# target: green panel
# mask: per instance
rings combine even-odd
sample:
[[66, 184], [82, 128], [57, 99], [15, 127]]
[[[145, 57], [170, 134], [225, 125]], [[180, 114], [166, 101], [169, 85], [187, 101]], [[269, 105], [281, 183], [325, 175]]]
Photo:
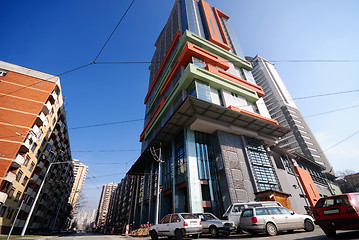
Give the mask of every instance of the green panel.
[[222, 77], [221, 77], [206, 70], [198, 67], [190, 63], [186, 68], [182, 75], [165, 102], [154, 121], [148, 129], [144, 137], [146, 139], [148, 135], [162, 118], [172, 104], [175, 99], [181, 92], [183, 90], [187, 89], [194, 79], [198, 79], [208, 83], [211, 87], [219, 89], [223, 89], [237, 94], [246, 98], [247, 101], [254, 103], [259, 99], [255, 91], [252, 90], [239, 85]]
[[163, 69], [163, 74], [155, 90], [154, 96], [147, 110], [147, 114], [151, 110], [159, 95], [163, 85], [168, 76], [171, 71], [183, 48], [188, 41], [202, 48], [223, 58], [233, 63], [235, 67], [244, 68], [247, 70], [252, 70], [252, 66], [249, 62], [230, 52], [194, 34], [187, 30], [186, 31], [181, 38], [180, 41], [171, 58], [168, 65], [164, 71]]

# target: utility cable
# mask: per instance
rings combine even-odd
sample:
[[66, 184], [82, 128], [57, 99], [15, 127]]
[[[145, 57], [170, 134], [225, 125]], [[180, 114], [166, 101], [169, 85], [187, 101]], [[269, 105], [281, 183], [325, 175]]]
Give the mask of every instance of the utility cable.
[[103, 46], [93, 61], [93, 63], [96, 63], [96, 61], [106, 46], [107, 44], [110, 40], [113, 35], [120, 24], [126, 15], [128, 11], [129, 11], [135, 0], [133, 0], [129, 6], [126, 11], [121, 18], [112, 32]]
[[129, 120], [113, 122], [98, 124], [83, 126], [76, 127], [70, 128], [67, 129], [69, 130], [73, 130], [87, 128], [97, 127], [111, 125], [126, 123], [139, 121], [143, 121], [145, 119], [135, 119], [133, 120]]

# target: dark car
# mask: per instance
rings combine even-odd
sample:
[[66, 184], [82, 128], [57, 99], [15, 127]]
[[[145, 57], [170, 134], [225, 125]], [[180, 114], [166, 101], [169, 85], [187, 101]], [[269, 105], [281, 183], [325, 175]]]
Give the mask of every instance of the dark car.
[[315, 219], [315, 224], [319, 225], [322, 229], [326, 235], [332, 237], [336, 235], [336, 230], [346, 230], [359, 229], [359, 193], [345, 193], [347, 194], [335, 195], [319, 199], [315, 206], [313, 210], [313, 214]]

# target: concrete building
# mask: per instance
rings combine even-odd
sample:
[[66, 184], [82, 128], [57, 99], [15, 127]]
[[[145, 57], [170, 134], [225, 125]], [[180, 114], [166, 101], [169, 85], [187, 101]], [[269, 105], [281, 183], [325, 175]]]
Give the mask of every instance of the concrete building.
[[79, 203], [79, 201], [82, 190], [86, 177], [88, 170], [88, 166], [84, 164], [80, 161], [76, 159], [72, 160], [74, 179], [74, 183], [72, 189], [69, 199], [68, 203], [72, 205], [73, 211], [74, 212], [75, 212]]
[[271, 117], [276, 120], [282, 125], [292, 129], [292, 131], [288, 133], [279, 140], [278, 146], [292, 153], [297, 153], [325, 167], [323, 171], [329, 176], [330, 180], [335, 178], [333, 168], [323, 152], [315, 137], [311, 131], [280, 76], [275, 68], [273, 63], [258, 55], [254, 58], [246, 57], [253, 64], [253, 75], [256, 82], [264, 91], [265, 95], [263, 99], [267, 107]]
[[[58, 77], [12, 64], [0, 61], [0, 197], [0, 219], [1, 233], [7, 233], [22, 200], [23, 205], [19, 213], [18, 219], [15, 224], [14, 233], [22, 229], [37, 192], [50, 163], [71, 160], [71, 154], [60, 82]], [[28, 229], [34, 231], [47, 230], [64, 225], [71, 208], [67, 203], [73, 183], [72, 164], [57, 164], [52, 166], [32, 215]]]
[[100, 200], [97, 215], [98, 213], [96, 220], [96, 224], [98, 228], [102, 228], [105, 225], [108, 211], [112, 193], [114, 192], [118, 185], [117, 183], [112, 182], [104, 185], [103, 186], [102, 192]]
[[275, 145], [278, 138], [288, 133], [290, 129], [281, 126], [271, 118], [261, 98], [264, 94], [262, 88], [256, 85], [251, 73], [252, 66], [244, 57], [229, 21], [229, 16], [202, 0], [176, 0], [166, 24], [155, 44], [156, 48], [150, 68], [150, 76], [148, 92], [145, 98], [146, 109], [144, 129], [140, 137], [142, 144], [142, 155], [132, 167], [128, 174], [144, 173], [138, 180], [134, 214], [130, 222], [134, 222], [135, 226], [141, 223], [153, 222], [156, 212], [156, 205], [158, 165], [149, 150], [162, 148], [161, 198], [160, 218], [170, 212], [198, 212], [209, 211], [220, 217], [231, 203], [253, 201], [256, 197], [256, 193], [268, 190], [282, 191], [272, 160], [269, 155], [269, 147]]

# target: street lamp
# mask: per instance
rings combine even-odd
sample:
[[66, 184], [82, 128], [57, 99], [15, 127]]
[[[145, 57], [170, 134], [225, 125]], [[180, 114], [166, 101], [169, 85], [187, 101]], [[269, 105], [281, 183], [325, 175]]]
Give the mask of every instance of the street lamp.
[[44, 184], [46, 179], [48, 175], [52, 165], [57, 164], [72, 163], [72, 161], [65, 161], [63, 162], [58, 162], [50, 163], [50, 164], [46, 172], [39, 189], [37, 193], [31, 208], [25, 223], [23, 229], [21, 233], [21, 236], [24, 236], [28, 225], [32, 214], [39, 196]]

